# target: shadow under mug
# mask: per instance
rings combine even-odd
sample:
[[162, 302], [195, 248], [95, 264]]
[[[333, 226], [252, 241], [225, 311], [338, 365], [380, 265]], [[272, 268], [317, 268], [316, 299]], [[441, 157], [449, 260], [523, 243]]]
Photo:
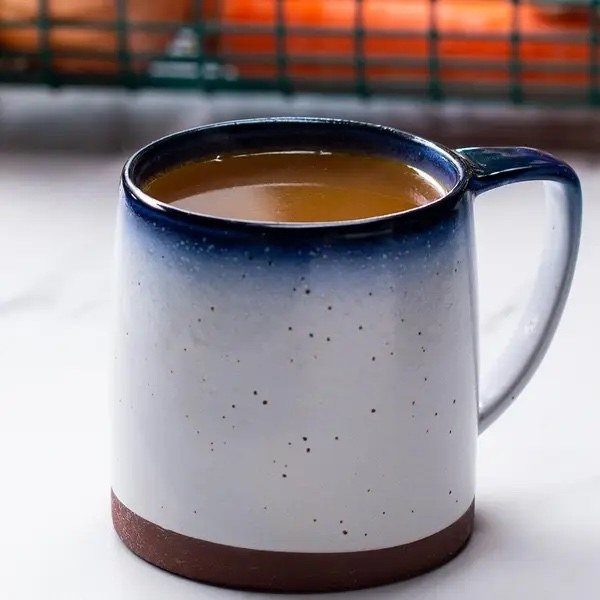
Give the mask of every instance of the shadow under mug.
[[[113, 413], [113, 522], [120, 537], [132, 551], [153, 564], [186, 577], [220, 585], [257, 590], [306, 592], [351, 589], [396, 581], [432, 569], [456, 555], [469, 539], [473, 526], [476, 437], [516, 398], [539, 364], [559, 321], [573, 276], [581, 225], [581, 195], [578, 177], [568, 165], [545, 153], [527, 148], [470, 148], [454, 151], [392, 128], [331, 119], [282, 118], [223, 123], [178, 133], [150, 144], [130, 159], [123, 172], [118, 232], [118, 335]], [[384, 156], [415, 166], [442, 184], [449, 192], [435, 202], [399, 214], [348, 222], [301, 224], [248, 222], [198, 215], [158, 202], [141, 191], [148, 178], [183, 162], [223, 154], [287, 150], [328, 150]], [[522, 321], [495, 369], [479, 390], [473, 222], [473, 201], [480, 193], [505, 184], [531, 180], [548, 180], [549, 238], [536, 286]]]

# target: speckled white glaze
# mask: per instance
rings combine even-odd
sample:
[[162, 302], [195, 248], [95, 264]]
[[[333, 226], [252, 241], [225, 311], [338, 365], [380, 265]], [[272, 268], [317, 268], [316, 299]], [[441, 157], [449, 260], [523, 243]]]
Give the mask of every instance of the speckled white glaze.
[[186, 235], [139, 217], [123, 203], [119, 222], [119, 302], [117, 374], [114, 401], [114, 493], [129, 509], [155, 524], [187, 536], [238, 547], [278, 551], [337, 552], [386, 548], [412, 542], [451, 526], [473, 503], [477, 415], [476, 317], [471, 202], [465, 202], [438, 225], [413, 234], [385, 235], [373, 239], [292, 246], [239, 245]]

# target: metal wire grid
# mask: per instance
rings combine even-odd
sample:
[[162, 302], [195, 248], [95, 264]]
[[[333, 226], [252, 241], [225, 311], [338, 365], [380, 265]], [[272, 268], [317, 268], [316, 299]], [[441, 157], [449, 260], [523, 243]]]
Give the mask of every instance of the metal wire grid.
[[[68, 4], [85, 8], [86, 0], [0, 0], [0, 82], [54, 85], [114, 85], [132, 89], [152, 87], [206, 90], [271, 90], [286, 93], [309, 91], [352, 94], [364, 97], [382, 93], [427, 100], [470, 99], [563, 105], [600, 104], [598, 0], [586, 0], [583, 6], [568, 9], [516, 0], [179, 0], [179, 14], [169, 14], [168, 1], [116, 0], [103, 3], [104, 11], [98, 18], [83, 18], [79, 12], [69, 17]], [[482, 13], [503, 23], [502, 27], [474, 26]], [[20, 2], [20, 18], [15, 18], [2, 5]], [[164, 17], [157, 16], [141, 6], [163, 6]], [[449, 17], [458, 23], [464, 18], [466, 25], [456, 28], [448, 25]], [[418, 14], [417, 25], [402, 16]], [[69, 45], [69, 35], [80, 37]]]

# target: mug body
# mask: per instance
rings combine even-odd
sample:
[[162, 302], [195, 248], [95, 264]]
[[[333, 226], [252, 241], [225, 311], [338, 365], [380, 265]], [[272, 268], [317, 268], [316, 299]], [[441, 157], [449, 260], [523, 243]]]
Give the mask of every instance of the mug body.
[[[464, 546], [472, 531], [477, 420], [477, 346], [472, 207], [465, 183], [467, 176], [458, 156], [422, 140], [387, 128], [330, 120], [293, 119], [231, 123], [173, 135], [140, 151], [126, 166], [122, 187], [118, 233], [118, 333], [113, 418], [113, 520], [118, 533], [129, 548], [149, 562], [187, 577], [226, 586], [275, 591], [319, 591], [348, 589], [391, 582], [428, 570], [450, 559]], [[296, 226], [232, 221], [190, 214], [146, 198], [140, 189], [147, 178], [186, 160], [236, 152], [295, 149], [341, 150], [391, 156], [422, 169], [449, 190], [441, 201], [392, 217], [345, 223]]]

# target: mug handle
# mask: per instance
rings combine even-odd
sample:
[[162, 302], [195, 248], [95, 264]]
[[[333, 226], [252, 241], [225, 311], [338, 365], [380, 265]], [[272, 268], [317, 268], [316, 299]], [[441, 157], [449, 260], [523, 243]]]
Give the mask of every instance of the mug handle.
[[480, 388], [479, 413], [479, 432], [481, 433], [505, 411], [521, 392], [538, 367], [553, 337], [564, 308], [573, 277], [580, 239], [582, 214], [582, 197], [579, 179], [571, 167], [551, 155], [534, 149], [522, 147], [464, 148], [456, 151], [470, 162], [472, 173], [469, 188], [475, 196], [500, 186], [539, 179], [547, 182], [546, 202], [549, 215], [545, 247], [535, 286], [522, 318], [511, 340]]

